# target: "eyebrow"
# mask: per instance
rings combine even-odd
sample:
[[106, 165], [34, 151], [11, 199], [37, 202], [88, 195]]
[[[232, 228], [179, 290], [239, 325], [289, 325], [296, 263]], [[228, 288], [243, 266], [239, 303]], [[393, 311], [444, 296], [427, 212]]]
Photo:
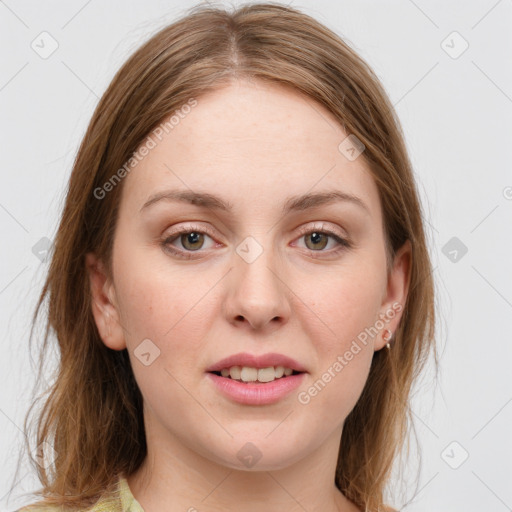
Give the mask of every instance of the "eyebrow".
[[[289, 213], [293, 211], [304, 211], [308, 209], [336, 202], [349, 202], [358, 206], [364, 210], [367, 214], [371, 214], [368, 206], [357, 196], [344, 192], [336, 190], [319, 192], [289, 197], [283, 205], [282, 210], [283, 214]], [[203, 193], [190, 191], [166, 190], [153, 194], [144, 204], [140, 210], [141, 212], [156, 203], [163, 200], [173, 202], [182, 202], [215, 210], [219, 210], [229, 212], [233, 211], [233, 205], [219, 197], [208, 193]]]

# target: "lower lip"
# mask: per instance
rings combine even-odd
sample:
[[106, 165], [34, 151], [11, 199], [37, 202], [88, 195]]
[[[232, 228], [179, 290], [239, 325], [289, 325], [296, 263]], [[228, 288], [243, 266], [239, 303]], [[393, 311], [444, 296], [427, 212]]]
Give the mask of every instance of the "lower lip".
[[276, 403], [300, 385], [304, 379], [305, 373], [302, 373], [280, 378], [268, 383], [245, 383], [235, 380], [217, 375], [213, 373], [208, 373], [208, 375], [216, 386], [224, 395], [238, 403], [250, 405], [266, 405]]

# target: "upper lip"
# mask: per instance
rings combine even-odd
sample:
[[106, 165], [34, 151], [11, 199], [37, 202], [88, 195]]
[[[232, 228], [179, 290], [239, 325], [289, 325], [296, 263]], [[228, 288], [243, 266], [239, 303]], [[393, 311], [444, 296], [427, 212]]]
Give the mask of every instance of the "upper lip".
[[260, 369], [261, 368], [281, 366], [286, 367], [299, 372], [306, 372], [305, 368], [299, 363], [290, 357], [276, 353], [268, 353], [261, 355], [255, 355], [247, 353], [238, 353], [225, 358], [208, 367], [206, 371], [209, 372], [219, 371], [225, 368], [230, 368], [233, 366], [246, 366]]

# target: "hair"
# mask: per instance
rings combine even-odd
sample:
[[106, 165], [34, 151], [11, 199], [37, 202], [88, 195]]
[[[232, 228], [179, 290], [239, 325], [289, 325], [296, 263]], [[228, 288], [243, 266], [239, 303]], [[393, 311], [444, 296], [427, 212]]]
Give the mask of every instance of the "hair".
[[[25, 446], [43, 487], [32, 494], [43, 497], [37, 504], [51, 504], [80, 509], [93, 505], [107, 489], [112, 489], [119, 474], [130, 475], [138, 469], [147, 453], [143, 416], [142, 397], [133, 374], [127, 350], [116, 351], [104, 346], [92, 315], [90, 282], [85, 263], [85, 253], [94, 252], [104, 261], [108, 274], [112, 276], [112, 249], [123, 179], [99, 200], [95, 192], [111, 179], [114, 173], [130, 160], [149, 134], [167, 117], [192, 99], [243, 79], [279, 84], [300, 92], [329, 110], [348, 134], [355, 135], [364, 145], [363, 157], [378, 187], [384, 222], [388, 271], [396, 251], [409, 239], [412, 249], [408, 295], [391, 350], [374, 352], [368, 379], [358, 401], [344, 422], [334, 481], [341, 492], [363, 510], [388, 510], [383, 496], [396, 456], [403, 447], [411, 417], [408, 402], [412, 386], [433, 349], [436, 363], [435, 334], [434, 284], [417, 189], [399, 120], [379, 80], [367, 63], [343, 40], [323, 24], [296, 9], [274, 3], [243, 4], [230, 12], [219, 7], [196, 5], [175, 22], [159, 30], [127, 59], [114, 77], [98, 103], [75, 158], [46, 279], [33, 315], [30, 339], [43, 303], [48, 302], [46, 330], [41, 349], [39, 379], [51, 329], [58, 343], [60, 357], [54, 382], [47, 387], [43, 406], [37, 415], [37, 448], [44, 460], [53, 448], [53, 463], [46, 467], [34, 462], [28, 435]], [[38, 400], [35, 399], [25, 418], [25, 432], [29, 431], [28, 420]]]

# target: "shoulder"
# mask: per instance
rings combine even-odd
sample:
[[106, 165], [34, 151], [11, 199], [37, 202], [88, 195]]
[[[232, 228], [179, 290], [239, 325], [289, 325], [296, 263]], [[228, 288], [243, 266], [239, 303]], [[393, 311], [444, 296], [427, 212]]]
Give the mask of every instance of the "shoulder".
[[122, 512], [126, 509], [122, 507], [119, 495], [107, 495], [101, 497], [94, 505], [84, 508], [72, 508], [55, 505], [46, 504], [42, 502], [37, 502], [23, 507], [13, 512]]
[[123, 512], [119, 501], [119, 497], [102, 497], [95, 505], [84, 508], [74, 509], [57, 505], [52, 505], [41, 502], [37, 502], [23, 507], [13, 512]]
[[[92, 506], [78, 510], [74, 508], [73, 512], [143, 512], [143, 509], [131, 493], [128, 483], [124, 476], [120, 475], [117, 480], [116, 486], [114, 491], [106, 493]], [[70, 512], [70, 509], [62, 506], [46, 504], [42, 501], [40, 501], [23, 507], [13, 512]]]
[[38, 502], [33, 504], [27, 505], [13, 512], [61, 512], [61, 511], [60, 507], [49, 505], [42, 504]]
[[39, 502], [28, 505], [27, 505], [13, 512], [60, 512], [59, 507], [50, 505], [46, 505]]

